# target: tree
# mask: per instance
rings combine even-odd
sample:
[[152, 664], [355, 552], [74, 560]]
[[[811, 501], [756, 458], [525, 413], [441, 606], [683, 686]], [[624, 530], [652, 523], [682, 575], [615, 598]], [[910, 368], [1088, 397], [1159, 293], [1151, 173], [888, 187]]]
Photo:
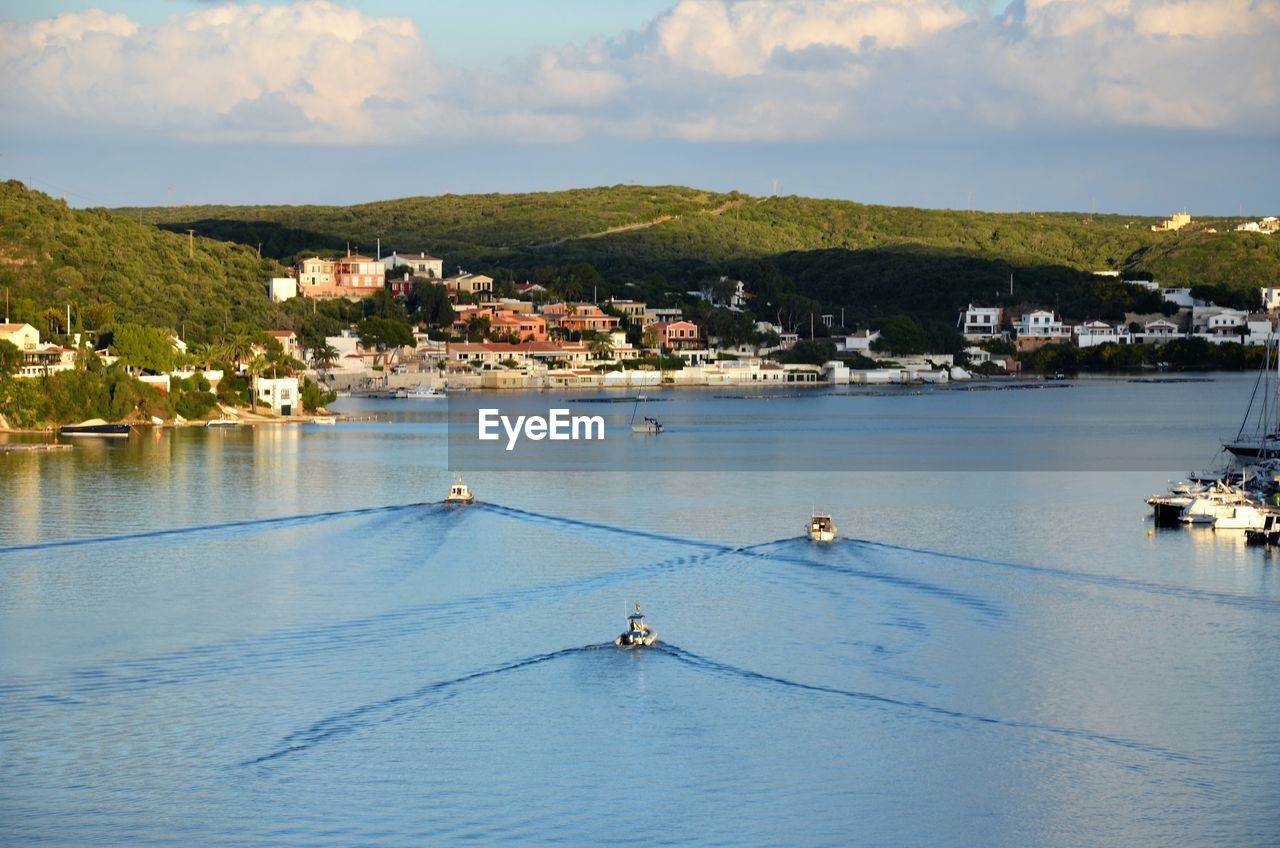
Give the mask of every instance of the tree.
[[177, 352], [172, 344], [170, 331], [125, 322], [116, 326], [112, 334], [111, 348], [131, 369], [144, 370], [160, 373], [171, 371], [176, 366]]
[[589, 349], [593, 357], [598, 360], [609, 360], [613, 358], [614, 347], [611, 339], [607, 336], [600, 336], [590, 341]]
[[251, 358], [254, 354], [255, 338], [248, 332], [241, 331], [230, 334], [222, 339], [223, 353], [231, 359], [235, 370], [239, 372], [241, 363]]
[[0, 377], [10, 377], [21, 368], [24, 362], [24, 356], [21, 350], [14, 344], [6, 340], [0, 340]]
[[918, 354], [928, 352], [930, 341], [928, 333], [907, 315], [897, 314], [884, 318], [879, 327], [881, 336], [872, 343], [873, 350], [902, 354]]
[[311, 360], [313, 367], [325, 374], [327, 379], [327, 373], [338, 360], [340, 353], [336, 348], [326, 342], [322, 342], [312, 347], [311, 352]]
[[258, 380], [270, 367], [270, 363], [263, 356], [256, 356], [245, 364], [245, 374], [251, 378], [251, 410], [256, 413], [256, 402], [258, 394]]
[[112, 303], [93, 303], [81, 308], [79, 315], [82, 327], [87, 331], [99, 333], [111, 327], [115, 320], [115, 312]]

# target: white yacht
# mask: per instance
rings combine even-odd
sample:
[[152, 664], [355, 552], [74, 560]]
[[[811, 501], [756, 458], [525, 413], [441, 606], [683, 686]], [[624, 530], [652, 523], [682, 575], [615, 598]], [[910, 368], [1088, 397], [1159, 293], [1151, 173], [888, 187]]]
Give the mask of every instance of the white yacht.
[[1191, 502], [1182, 511], [1178, 521], [1185, 524], [1214, 524], [1221, 518], [1233, 516], [1237, 507], [1252, 505], [1245, 493], [1226, 484], [1218, 483], [1209, 489], [1191, 496]]
[[1215, 530], [1254, 530], [1263, 528], [1268, 515], [1272, 514], [1247, 504], [1233, 507], [1229, 513], [1219, 516], [1214, 523]]
[[405, 397], [408, 399], [420, 400], [425, 399], [444, 399], [448, 396], [442, 391], [436, 387], [422, 386], [414, 386], [409, 388]]
[[813, 541], [826, 542], [834, 541], [837, 530], [830, 515], [826, 514], [813, 513], [810, 521], [806, 528], [807, 533]]
[[448, 495], [443, 502], [445, 504], [460, 504], [464, 505], [474, 503], [475, 497], [467, 485], [463, 482], [463, 478], [459, 475], [454, 483], [451, 487]]

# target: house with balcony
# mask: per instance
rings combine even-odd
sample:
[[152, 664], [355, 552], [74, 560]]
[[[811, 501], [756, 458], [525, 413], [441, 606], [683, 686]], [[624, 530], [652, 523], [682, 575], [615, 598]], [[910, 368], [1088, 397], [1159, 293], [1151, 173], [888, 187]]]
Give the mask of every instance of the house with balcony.
[[558, 327], [570, 332], [590, 331], [608, 333], [620, 328], [621, 318], [605, 313], [595, 304], [585, 303], [558, 303], [545, 305], [540, 312], [550, 327]]
[[1134, 342], [1141, 344], [1164, 344], [1176, 338], [1181, 338], [1182, 334], [1177, 324], [1166, 319], [1157, 319], [1143, 324], [1141, 331], [1133, 334]]
[[494, 279], [486, 275], [461, 272], [443, 280], [452, 300], [456, 302], [460, 295], [474, 296], [482, 300], [490, 298], [494, 290]]
[[343, 296], [338, 287], [336, 279], [336, 261], [314, 257], [299, 261], [296, 271], [299, 293], [306, 297], [325, 299]]
[[1069, 339], [1070, 335], [1064, 328], [1060, 318], [1050, 311], [1036, 310], [1022, 315], [1015, 326], [1017, 333], [1016, 346], [1019, 351], [1034, 350], [1046, 344], [1058, 343]]
[[1002, 329], [1004, 313], [1002, 307], [988, 307], [969, 304], [966, 310], [960, 314], [958, 324], [965, 339], [971, 341], [1001, 337], [1005, 336]]
[[408, 267], [411, 277], [440, 281], [443, 277], [443, 260], [422, 251], [414, 252], [401, 252], [393, 250], [389, 255], [382, 257], [381, 261], [386, 271]]
[[542, 315], [522, 314], [500, 309], [493, 312], [490, 319], [491, 332], [500, 337], [516, 336], [520, 341], [545, 342], [549, 339], [546, 319]]
[[1109, 343], [1120, 344], [1129, 344], [1132, 340], [1128, 327], [1122, 324], [1114, 326], [1102, 321], [1095, 321], [1084, 322], [1071, 328], [1073, 339], [1078, 347], [1085, 348]]
[[645, 328], [657, 323], [668, 323], [683, 320], [683, 314], [679, 308], [671, 307], [652, 307], [646, 306], [642, 323]]
[[692, 350], [700, 348], [702, 344], [699, 327], [692, 322], [681, 320], [672, 322], [661, 322], [653, 325], [658, 343], [660, 347], [670, 351]]
[[385, 268], [381, 262], [371, 257], [355, 254], [335, 260], [335, 277], [338, 288], [347, 292], [344, 296], [352, 298], [365, 297], [385, 287]]
[[59, 372], [73, 370], [75, 366], [76, 350], [49, 343], [38, 343], [33, 347], [22, 349], [23, 363], [15, 375], [16, 377], [29, 378], [40, 377]]
[[613, 299], [609, 301], [609, 305], [620, 313], [627, 320], [638, 325], [643, 326], [647, 307], [645, 303], [631, 300], [625, 300]]

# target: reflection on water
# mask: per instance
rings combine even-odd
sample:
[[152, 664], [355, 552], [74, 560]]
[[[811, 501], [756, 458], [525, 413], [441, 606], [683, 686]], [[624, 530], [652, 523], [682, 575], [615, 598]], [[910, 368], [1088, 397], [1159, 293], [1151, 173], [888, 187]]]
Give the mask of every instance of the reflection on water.
[[[389, 403], [368, 405], [393, 419], [342, 426], [166, 431], [61, 453], [0, 458], [0, 642], [0, 836], [5, 844], [433, 844], [456, 841], [606, 843], [639, 834], [646, 842], [689, 844], [1271, 844], [1280, 836], [1273, 775], [1280, 773], [1280, 739], [1269, 707], [1280, 693], [1280, 583], [1273, 555], [1203, 529], [1152, 532], [1141, 498], [1179, 471], [1109, 473], [677, 472], [479, 472], [466, 477], [483, 503], [462, 509], [436, 505], [448, 486], [443, 414]], [[620, 652], [609, 644], [632, 603], [640, 601], [663, 642], [656, 650]], [[800, 537], [814, 505], [834, 513], [843, 538], [825, 546]], [[762, 415], [745, 442], [764, 455], [790, 434]], [[1098, 431], [1098, 451], [1122, 454], [1125, 437]], [[1198, 456], [1203, 439], [1192, 433], [1185, 452]], [[946, 428], [946, 420], [919, 419], [912, 426]], [[832, 424], [824, 439], [850, 438]]]

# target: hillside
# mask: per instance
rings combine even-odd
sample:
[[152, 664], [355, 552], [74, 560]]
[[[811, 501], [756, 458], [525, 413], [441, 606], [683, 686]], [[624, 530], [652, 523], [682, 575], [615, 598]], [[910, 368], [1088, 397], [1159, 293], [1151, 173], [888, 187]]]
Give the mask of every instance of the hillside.
[[110, 304], [111, 311], [89, 310], [83, 314], [100, 317], [112, 313], [119, 319], [186, 331], [188, 340], [205, 340], [231, 322], [242, 321], [262, 325], [277, 312], [266, 295], [266, 280], [285, 271], [277, 261], [259, 259], [255, 251], [234, 243], [176, 234], [103, 210], [77, 210], [12, 180], [0, 185], [0, 289], [9, 289], [10, 313], [14, 320], [29, 321], [47, 333], [53, 320], [59, 333], [62, 321], [42, 314], [51, 309], [62, 314], [69, 303], [73, 310], [72, 323], [92, 330], [80, 316], [92, 304]]
[[[368, 251], [379, 237], [384, 249], [426, 249], [446, 258], [446, 269], [508, 271], [516, 278], [545, 278], [552, 267], [590, 262], [604, 274], [604, 291], [653, 297], [664, 291], [682, 292], [708, 274], [723, 272], [742, 276], [758, 288], [780, 287], [820, 301], [824, 310], [847, 310], [859, 321], [891, 309], [933, 319], [950, 319], [969, 298], [1015, 307], [1033, 302], [1062, 309], [1071, 317], [1117, 317], [1128, 305], [1125, 294], [1089, 273], [1098, 269], [1150, 275], [1167, 285], [1224, 284], [1241, 289], [1280, 284], [1280, 238], [1228, 232], [1234, 220], [1204, 219], [1198, 226], [1216, 226], [1222, 233], [1152, 233], [1153, 218], [1063, 213], [1004, 214], [891, 207], [795, 197], [754, 198], [737, 194], [721, 195], [679, 187], [617, 186], [540, 194], [421, 197], [352, 206], [214, 206], [118, 210], [122, 214], [180, 231], [190, 226], [207, 235], [262, 246], [264, 253], [286, 260], [309, 250], [341, 250], [350, 242]], [[1014, 294], [1008, 294], [1010, 274], [1015, 278]]]

